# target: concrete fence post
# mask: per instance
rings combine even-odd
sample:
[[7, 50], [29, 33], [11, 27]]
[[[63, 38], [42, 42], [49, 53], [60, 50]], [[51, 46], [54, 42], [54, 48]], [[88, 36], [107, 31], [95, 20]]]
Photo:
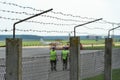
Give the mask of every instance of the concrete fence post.
[[70, 80], [80, 80], [80, 76], [79, 71], [80, 73], [79, 68], [79, 61], [80, 57], [79, 59], [80, 55], [80, 52], [79, 54], [80, 50], [80, 41], [79, 37], [70, 37]]
[[13, 39], [7, 38], [6, 41], [6, 73], [5, 80], [22, 80], [22, 39], [21, 39], [13, 38], [15, 39], [11, 38]]
[[112, 80], [112, 38], [106, 38], [105, 41], [105, 57], [104, 70], [104, 80]]

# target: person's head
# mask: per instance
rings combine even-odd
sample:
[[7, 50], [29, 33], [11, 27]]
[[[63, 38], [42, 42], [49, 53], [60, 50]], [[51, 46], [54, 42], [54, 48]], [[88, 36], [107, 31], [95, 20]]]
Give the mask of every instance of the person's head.
[[67, 50], [67, 47], [64, 47], [64, 50]]
[[55, 47], [52, 47], [52, 50], [55, 50]]

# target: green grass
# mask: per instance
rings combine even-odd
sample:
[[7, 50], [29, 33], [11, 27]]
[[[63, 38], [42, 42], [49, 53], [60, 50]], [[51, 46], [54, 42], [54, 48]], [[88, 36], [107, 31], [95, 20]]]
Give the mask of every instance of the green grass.
[[40, 46], [41, 45], [40, 41], [23, 41], [22, 44], [24, 46]]
[[[114, 69], [112, 72], [112, 80], [120, 80], [120, 69]], [[104, 76], [105, 75], [102, 74], [98, 75], [94, 77], [83, 79], [84, 80], [104, 80]]]
[[104, 44], [105, 42], [105, 40], [97, 40], [99, 41], [93, 40], [88, 40], [90, 39], [86, 40], [82, 40], [80, 41], [81, 43], [86, 45], [91, 44]]
[[117, 69], [113, 70], [112, 74], [114, 74], [112, 76], [113, 80], [120, 80], [120, 69]]
[[94, 77], [83, 79], [84, 80], [104, 80], [104, 78], [103, 74], [99, 75], [98, 75]]
[[[83, 48], [84, 50], [103, 50], [104, 49], [104, 40], [98, 40], [97, 42], [96, 40], [82, 40], [80, 41], [83, 45], [89, 45], [89, 46], [83, 46]], [[38, 41], [37, 40], [33, 40], [33, 41], [27, 40], [27, 41], [22, 41], [22, 44], [23, 46], [47, 46], [41, 43], [41, 44], [39, 40]], [[67, 40], [60, 41], [63, 45], [67, 45], [68, 42]], [[5, 45], [5, 41], [0, 41], [0, 46], [4, 46]], [[113, 46], [113, 48], [120, 48], [120, 46]], [[115, 42], [115, 44], [120, 44], [120, 42]], [[49, 41], [49, 42], [54, 42], [54, 41]], [[101, 45], [101, 46], [97, 46], [97, 45]], [[47, 41], [48, 42], [48, 41]], [[101, 44], [102, 44], [102, 45]]]
[[[27, 40], [29, 41], [22, 41], [22, 46], [41, 46], [43, 45], [39, 42], [41, 41], [31, 41]], [[4, 46], [5, 45], [5, 41], [0, 41], [0, 46]]]
[[5, 41], [0, 41], [0, 46], [4, 46], [5, 45]]
[[106, 48], [103, 46], [92, 46], [94, 47], [90, 46], [86, 47], [83, 46], [83, 49], [86, 50], [102, 50]]

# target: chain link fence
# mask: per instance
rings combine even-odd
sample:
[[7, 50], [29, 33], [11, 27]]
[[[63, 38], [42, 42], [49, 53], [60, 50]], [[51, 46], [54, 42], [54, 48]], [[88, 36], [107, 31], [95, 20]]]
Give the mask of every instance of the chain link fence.
[[[98, 80], [98, 78], [96, 77], [100, 76], [101, 77], [100, 80], [104, 80], [104, 51], [98, 51], [96, 52], [87, 53], [81, 54], [80, 58], [81, 57], [80, 65], [81, 67], [80, 68], [81, 72], [80, 70], [80, 75], [82, 80], [93, 80], [89, 78], [94, 78], [94, 80]], [[112, 70], [117, 69], [119, 69], [120, 70], [120, 49], [113, 49], [112, 52]], [[117, 73], [113, 73], [113, 75], [117, 75], [120, 74], [120, 71], [116, 74]]]
[[[58, 62], [57, 60], [57, 71], [50, 71], [50, 68], [49, 55], [47, 55], [45, 56], [28, 57], [23, 57], [22, 62], [22, 80], [70, 80], [69, 77], [69, 67], [68, 65], [68, 70], [64, 71], [62, 69], [62, 63], [60, 59], [60, 55], [58, 56], [59, 60]], [[98, 76], [96, 75], [104, 74], [104, 51], [98, 51], [94, 52], [86, 53], [81, 53], [80, 58], [80, 74], [81, 80], [90, 80], [87, 78]], [[113, 69], [120, 69], [120, 49], [115, 49], [111, 52], [113, 53], [112, 56]], [[0, 60], [0, 80], [5, 80], [5, 60], [6, 59], [2, 58]], [[104, 77], [102, 77], [102, 80], [103, 80]]]
[[85, 78], [93, 77], [97, 75], [105, 73], [104, 72], [104, 51], [96, 51], [98, 52], [93, 52], [89, 53], [81, 54], [81, 59], [80, 64], [81, 62], [81, 68], [80, 66], [81, 72], [80, 71], [81, 76], [81, 79], [85, 80], [83, 79], [88, 80]]
[[[57, 71], [51, 71], [50, 69], [50, 65], [49, 56], [42, 56], [38, 57], [32, 57], [26, 58], [28, 57], [24, 58], [23, 57], [23, 62], [22, 62], [23, 64], [22, 71], [23, 69], [22, 80], [69, 80], [69, 71], [62, 71], [62, 63], [59, 58], [59, 61], [57, 63]], [[59, 55], [58, 57], [60, 57]]]
[[5, 73], [6, 75], [5, 68], [5, 59], [4, 58], [0, 58], [0, 80], [5, 80]]

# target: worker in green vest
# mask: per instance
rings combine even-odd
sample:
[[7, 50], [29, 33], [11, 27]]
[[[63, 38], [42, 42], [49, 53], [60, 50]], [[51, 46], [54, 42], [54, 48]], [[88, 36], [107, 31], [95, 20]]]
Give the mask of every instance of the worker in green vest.
[[51, 51], [50, 49], [50, 61], [51, 67], [51, 71], [55, 70], [56, 72], [56, 68], [57, 58], [57, 54], [55, 48], [53, 47]]
[[63, 70], [67, 70], [68, 57], [69, 51], [67, 47], [64, 47], [64, 50], [62, 50], [61, 55], [61, 59], [63, 63]]

